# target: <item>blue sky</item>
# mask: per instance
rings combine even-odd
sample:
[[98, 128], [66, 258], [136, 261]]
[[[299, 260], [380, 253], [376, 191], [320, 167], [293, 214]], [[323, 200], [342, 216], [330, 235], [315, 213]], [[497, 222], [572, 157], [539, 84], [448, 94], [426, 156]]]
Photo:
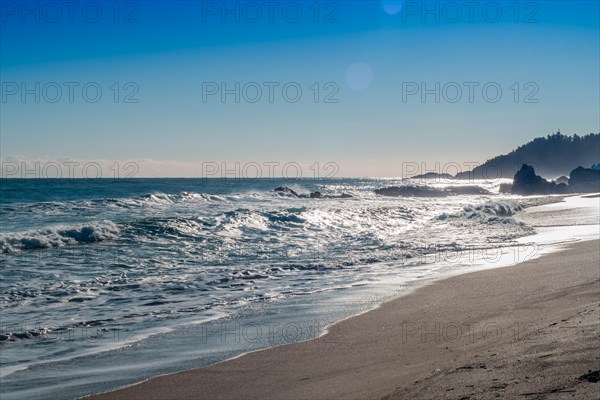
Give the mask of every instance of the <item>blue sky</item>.
[[[2, 86], [0, 155], [5, 159], [145, 160], [138, 176], [193, 176], [199, 162], [336, 162], [340, 167], [339, 176], [399, 176], [401, 162], [479, 162], [559, 129], [566, 134], [600, 132], [600, 52], [599, 5], [598, 1], [480, 2], [471, 11], [461, 2], [352, 1], [340, 2], [283, 2], [271, 9], [268, 2], [119, 2], [81, 2], [73, 9], [67, 9], [63, 2], [3, 2], [1, 11], [0, 60]], [[221, 89], [234, 91], [222, 98]], [[423, 99], [422, 89], [431, 90]]]

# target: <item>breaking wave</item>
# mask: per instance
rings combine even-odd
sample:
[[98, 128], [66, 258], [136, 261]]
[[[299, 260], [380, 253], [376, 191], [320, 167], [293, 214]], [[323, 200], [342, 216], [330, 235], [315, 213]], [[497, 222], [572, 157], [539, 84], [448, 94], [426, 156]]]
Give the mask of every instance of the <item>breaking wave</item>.
[[11, 253], [24, 250], [38, 249], [59, 247], [81, 243], [86, 243], [99, 242], [105, 240], [115, 239], [118, 235], [120, 231], [117, 225], [110, 221], [103, 221], [99, 222], [68, 227], [63, 226], [20, 233], [0, 233], [0, 252], [5, 253]]

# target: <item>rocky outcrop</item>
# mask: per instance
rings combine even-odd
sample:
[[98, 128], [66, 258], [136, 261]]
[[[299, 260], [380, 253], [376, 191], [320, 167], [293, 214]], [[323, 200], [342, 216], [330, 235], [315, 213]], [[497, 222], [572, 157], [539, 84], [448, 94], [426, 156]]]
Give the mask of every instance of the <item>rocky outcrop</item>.
[[457, 186], [451, 187], [444, 189], [452, 195], [482, 195], [491, 194], [488, 190], [476, 185], [467, 185], [463, 186]]
[[600, 192], [600, 169], [578, 167], [571, 172], [569, 178], [561, 177], [556, 181], [548, 181], [540, 176], [536, 175], [533, 167], [523, 164], [521, 168], [515, 175], [511, 189], [511, 193], [516, 194], [529, 195], [552, 194], [581, 193]]
[[515, 174], [511, 191], [514, 194], [530, 195], [535, 194], [546, 194], [567, 193], [567, 186], [563, 184], [558, 185], [554, 182], [548, 181], [540, 176], [535, 174], [534, 168], [524, 163], [518, 172]]
[[281, 196], [293, 197], [298, 198], [309, 198], [316, 199], [323, 198], [321, 199], [339, 198], [352, 198], [350, 194], [343, 193], [339, 195], [324, 195], [320, 192], [316, 191], [311, 193], [307, 195], [298, 193], [292, 189], [287, 187], [278, 187], [274, 189], [274, 192]]
[[558, 185], [554, 182], [551, 182], [546, 180], [540, 176], [535, 174], [535, 171], [531, 165], [523, 164], [520, 170], [518, 170], [514, 178], [511, 193], [528, 195], [531, 194], [548, 194], [565, 193], [568, 191], [567, 185], [562, 183]]
[[419, 179], [426, 180], [458, 180], [453, 175], [446, 173], [429, 172], [424, 174], [413, 176], [409, 179], [415, 180]]
[[284, 196], [295, 197], [299, 198], [300, 197], [307, 197], [305, 196], [299, 195], [297, 192], [290, 188], [286, 187], [278, 187], [274, 189], [274, 192], [280, 195]]
[[593, 168], [587, 169], [580, 166], [575, 169], [570, 173], [569, 185], [571, 192], [600, 192], [600, 169], [595, 169]]
[[[352, 196], [348, 194], [344, 193], [343, 193], [339, 195], [324, 195], [320, 192], [316, 191], [317, 192], [311, 192], [308, 197], [311, 198], [352, 198]], [[306, 197], [304, 196], [300, 195], [302, 196], [300, 197]]]

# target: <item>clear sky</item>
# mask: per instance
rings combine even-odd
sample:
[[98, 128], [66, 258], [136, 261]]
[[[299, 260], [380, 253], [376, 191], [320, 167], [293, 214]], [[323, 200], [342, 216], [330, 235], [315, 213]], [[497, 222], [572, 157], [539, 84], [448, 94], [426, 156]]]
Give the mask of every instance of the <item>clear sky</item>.
[[338, 176], [399, 176], [402, 162], [480, 162], [559, 129], [565, 134], [600, 132], [600, 14], [599, 1], [475, 2], [370, 1], [195, 2], [191, 1], [87, 2], [1, 2], [1, 155], [4, 160], [101, 160], [140, 163], [139, 176], [201, 176], [197, 166], [204, 162], [297, 162], [303, 164], [333, 162], [339, 165]]

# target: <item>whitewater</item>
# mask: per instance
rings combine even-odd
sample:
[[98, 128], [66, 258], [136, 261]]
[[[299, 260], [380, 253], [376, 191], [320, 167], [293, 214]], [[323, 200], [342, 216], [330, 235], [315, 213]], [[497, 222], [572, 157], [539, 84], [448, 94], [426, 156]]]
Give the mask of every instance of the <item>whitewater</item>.
[[[564, 212], [564, 196], [524, 197], [499, 193], [498, 188], [506, 180], [465, 182], [483, 189], [482, 193], [429, 197], [392, 197], [377, 195], [376, 189], [424, 183], [390, 179], [94, 179], [4, 180], [0, 188], [0, 356], [1, 398], [10, 399], [72, 398], [131, 384], [153, 376], [206, 365], [266, 347], [304, 340], [317, 340], [333, 322], [362, 312], [441, 276], [512, 264], [536, 257], [569, 240], [598, 237], [597, 207], [588, 207], [587, 214]], [[554, 213], [553, 227], [538, 226], [543, 219], [530, 210]], [[426, 185], [437, 188], [462, 185], [456, 182], [429, 181]], [[301, 197], [275, 190], [285, 186]], [[310, 192], [321, 192], [321, 198], [310, 198]]]

